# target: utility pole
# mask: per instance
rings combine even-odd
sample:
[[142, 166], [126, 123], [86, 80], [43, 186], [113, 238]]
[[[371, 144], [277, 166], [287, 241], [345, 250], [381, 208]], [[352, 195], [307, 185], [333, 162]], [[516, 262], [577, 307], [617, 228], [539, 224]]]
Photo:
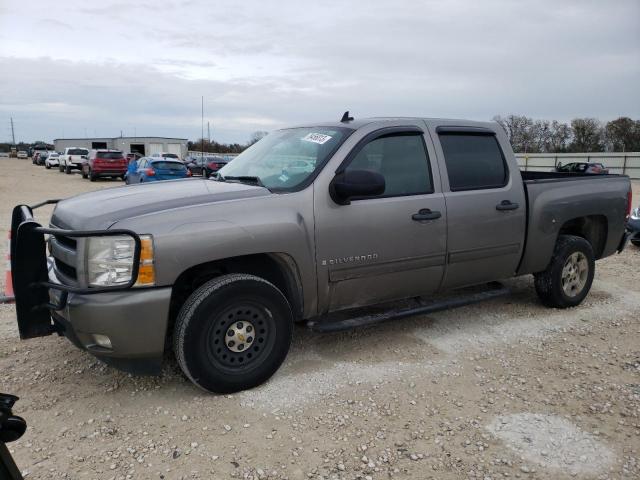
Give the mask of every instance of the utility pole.
[[14, 124], [13, 119], [14, 118], [10, 117], [11, 130], [12, 136], [12, 140], [14, 147], [16, 144], [15, 139]]
[[210, 123], [208, 120], [207, 124], [208, 136], [208, 143], [209, 147], [211, 146], [211, 142], [210, 129]]
[[205, 155], [204, 154], [204, 98], [202, 95], [201, 100], [201, 156]]

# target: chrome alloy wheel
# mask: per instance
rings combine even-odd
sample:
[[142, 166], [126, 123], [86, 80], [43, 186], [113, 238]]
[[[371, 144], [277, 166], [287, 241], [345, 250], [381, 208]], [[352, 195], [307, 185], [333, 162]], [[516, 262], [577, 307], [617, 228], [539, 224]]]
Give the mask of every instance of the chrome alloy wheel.
[[562, 271], [562, 287], [565, 294], [569, 297], [574, 297], [580, 294], [584, 288], [587, 281], [589, 270], [588, 260], [584, 254], [580, 252], [573, 252], [567, 259]]

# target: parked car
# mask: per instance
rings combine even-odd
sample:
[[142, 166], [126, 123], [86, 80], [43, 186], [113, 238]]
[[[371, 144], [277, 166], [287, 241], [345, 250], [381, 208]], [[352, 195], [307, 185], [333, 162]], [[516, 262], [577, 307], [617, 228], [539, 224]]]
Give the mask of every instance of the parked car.
[[34, 165], [38, 165], [39, 163], [39, 159], [40, 153], [38, 152], [34, 152], [31, 157], [33, 166]]
[[627, 222], [627, 228], [630, 233], [630, 240], [633, 245], [640, 247], [640, 206], [632, 211], [629, 218]]
[[7, 448], [6, 444], [17, 440], [21, 438], [25, 432], [27, 427], [26, 421], [21, 417], [14, 415], [12, 410], [15, 403], [19, 398], [13, 395], [4, 393], [0, 393], [0, 473], [2, 480], [23, 480], [23, 476], [15, 461], [12, 456], [12, 452]]
[[152, 153], [151, 157], [156, 158], [163, 158], [181, 160], [179, 156], [177, 154], [166, 152], [158, 152], [153, 154]]
[[24, 159], [28, 158], [27, 152], [25, 151], [18, 151], [17, 154], [17, 158]]
[[[217, 181], [195, 179], [136, 186], [130, 195], [120, 189], [105, 189], [58, 201], [46, 230], [33, 219], [33, 207], [18, 205], [13, 209], [10, 251], [20, 337], [24, 339], [61, 332], [79, 346], [112, 365], [130, 371], [160, 372], [166, 346], [171, 344], [184, 375], [204, 390], [230, 393], [262, 384], [279, 368], [288, 353], [295, 321], [306, 321], [308, 327], [319, 332], [336, 331], [459, 306], [496, 296], [490, 291], [456, 294], [453, 299], [430, 302], [406, 302], [438, 292], [533, 273], [535, 289], [543, 305], [555, 308], [576, 307], [589, 295], [597, 261], [624, 249], [627, 240], [625, 221], [631, 206], [631, 186], [628, 176], [521, 172], [505, 132], [497, 123], [417, 118], [379, 118], [354, 120], [345, 115], [341, 121], [273, 131], [220, 170]], [[138, 170], [154, 169], [148, 178], [159, 177], [160, 164], [146, 157]], [[302, 159], [315, 166], [290, 173], [289, 165]]]
[[558, 165], [555, 170], [556, 172], [571, 173], [601, 174], [608, 174], [609, 170], [601, 163], [589, 162], [574, 162], [564, 165]]
[[55, 152], [50, 152], [45, 161], [45, 168], [49, 170], [52, 166], [53, 167], [59, 166], [59, 153]]
[[202, 157], [198, 157], [186, 164], [188, 169], [190, 170], [193, 175], [202, 175], [209, 177], [212, 173], [216, 172], [221, 168], [225, 166], [228, 162], [224, 157], [218, 156], [204, 156]]
[[126, 154], [127, 163], [128, 162], [130, 162], [132, 160], [136, 160], [136, 161], [143, 157], [144, 156], [136, 152], [132, 152], [134, 153], [130, 153]]
[[85, 148], [70, 147], [65, 149], [63, 154], [59, 156], [59, 171], [71, 174], [73, 169], [82, 170], [82, 165], [88, 160], [89, 150]]
[[137, 161], [135, 169], [128, 171], [125, 179], [127, 184], [132, 184], [148, 182], [152, 182], [166, 180], [173, 180], [190, 177], [191, 173], [181, 161], [177, 160], [153, 157], [144, 157]]
[[95, 181], [96, 179], [101, 177], [120, 178], [124, 180], [128, 163], [122, 151], [118, 150], [100, 149], [95, 149], [90, 151], [87, 161], [82, 164], [82, 177], [91, 181]]

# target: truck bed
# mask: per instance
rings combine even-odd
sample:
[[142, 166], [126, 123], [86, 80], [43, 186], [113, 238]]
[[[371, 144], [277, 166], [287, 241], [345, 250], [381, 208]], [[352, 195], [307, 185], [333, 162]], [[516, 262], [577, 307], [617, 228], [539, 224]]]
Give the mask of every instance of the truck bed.
[[558, 181], [581, 180], [614, 177], [620, 177], [623, 175], [611, 174], [597, 174], [566, 172], [568, 173], [550, 171], [552, 172], [536, 171], [521, 171], [522, 180], [526, 183], [539, 183], [545, 181]]
[[593, 233], [592, 241], [596, 258], [602, 258], [615, 253], [624, 234], [624, 227], [629, 193], [631, 189], [629, 177], [623, 175], [609, 174], [602, 175], [575, 173], [541, 172], [521, 172], [527, 203], [527, 221], [524, 253], [518, 271], [519, 275], [538, 272], [545, 269], [552, 255], [558, 234], [565, 232], [569, 233], [578, 224], [589, 223], [589, 231]]

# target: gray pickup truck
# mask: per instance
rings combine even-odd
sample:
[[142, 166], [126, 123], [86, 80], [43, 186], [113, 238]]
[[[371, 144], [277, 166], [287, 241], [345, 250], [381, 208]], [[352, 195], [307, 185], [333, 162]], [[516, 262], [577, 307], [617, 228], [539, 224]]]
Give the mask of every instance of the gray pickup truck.
[[[251, 388], [267, 380], [280, 367], [290, 347], [294, 322], [303, 321], [318, 331], [330, 331], [464, 304], [482, 297], [452, 297], [456, 300], [430, 303], [425, 299], [435, 293], [526, 274], [535, 274], [535, 288], [544, 305], [561, 308], [578, 306], [590, 290], [596, 261], [623, 249], [626, 243], [625, 222], [631, 207], [631, 186], [627, 176], [521, 172], [503, 130], [495, 123], [419, 118], [383, 118], [354, 120], [346, 115], [342, 120], [274, 131], [220, 170], [216, 180], [190, 179], [112, 188], [32, 206], [18, 205], [13, 212], [11, 254], [18, 324], [22, 339], [58, 333], [112, 366], [135, 372], [159, 372], [165, 353], [172, 350], [186, 376], [206, 391], [230, 392]], [[47, 203], [57, 203], [48, 227], [35, 222], [32, 209]]]

